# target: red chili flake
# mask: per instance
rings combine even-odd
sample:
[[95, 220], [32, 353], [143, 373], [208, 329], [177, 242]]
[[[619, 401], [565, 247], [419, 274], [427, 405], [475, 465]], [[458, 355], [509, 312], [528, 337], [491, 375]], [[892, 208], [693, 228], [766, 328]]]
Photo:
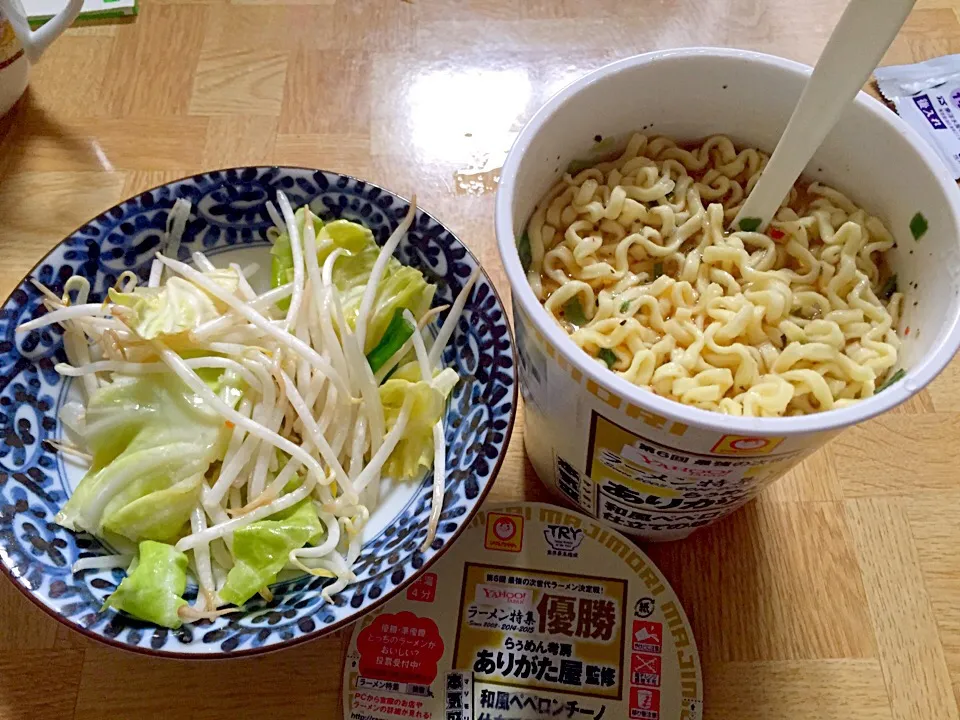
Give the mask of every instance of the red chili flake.
[[781, 239], [786, 236], [784, 232], [776, 228], [770, 228], [769, 233], [770, 237], [775, 240]]
[[908, 336], [910, 333], [910, 329], [911, 328], [907, 327], [904, 332], [904, 336]]

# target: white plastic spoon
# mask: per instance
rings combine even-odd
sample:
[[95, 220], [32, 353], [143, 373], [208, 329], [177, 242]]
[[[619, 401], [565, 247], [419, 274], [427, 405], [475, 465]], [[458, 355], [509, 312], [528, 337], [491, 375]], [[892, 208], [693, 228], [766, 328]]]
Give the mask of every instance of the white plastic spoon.
[[917, 0], [851, 0], [820, 57], [780, 140], [769, 162], [732, 223], [735, 230], [763, 230], [774, 216], [783, 200], [843, 111], [865, 83], [900, 29]]

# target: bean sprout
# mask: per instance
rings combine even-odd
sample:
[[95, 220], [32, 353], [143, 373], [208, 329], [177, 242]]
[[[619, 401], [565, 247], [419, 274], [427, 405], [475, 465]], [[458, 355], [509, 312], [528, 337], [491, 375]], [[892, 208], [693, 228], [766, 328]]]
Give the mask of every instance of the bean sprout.
[[[444, 484], [446, 473], [445, 463], [446, 451], [442, 419], [432, 427], [434, 446], [434, 459], [431, 514], [429, 519], [426, 537], [420, 548], [423, 553], [429, 548], [435, 538], [442, 510], [444, 495]], [[421, 379], [425, 382], [430, 382], [433, 378], [430, 362], [423, 339], [419, 330], [415, 330], [411, 337], [421, 373]], [[405, 319], [413, 325], [415, 321], [409, 311], [404, 311]]]

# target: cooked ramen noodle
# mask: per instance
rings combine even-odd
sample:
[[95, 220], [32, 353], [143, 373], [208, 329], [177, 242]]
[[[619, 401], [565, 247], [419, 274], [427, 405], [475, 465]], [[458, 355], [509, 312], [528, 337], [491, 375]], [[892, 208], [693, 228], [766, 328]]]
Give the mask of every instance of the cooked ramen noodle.
[[876, 393], [897, 362], [900, 343], [896, 329], [903, 299], [883, 258], [896, 242], [883, 223], [836, 190], [815, 182], [795, 185], [767, 229], [760, 231], [758, 219], [741, 220], [736, 231], [729, 228], [769, 157], [756, 149], [737, 150], [729, 138], [716, 135], [699, 144], [682, 146], [667, 138], [634, 134], [620, 157], [564, 176], [537, 205], [522, 243], [529, 242], [528, 280], [546, 309], [582, 349], [629, 382], [682, 403], [737, 416], [798, 415], [842, 407]]

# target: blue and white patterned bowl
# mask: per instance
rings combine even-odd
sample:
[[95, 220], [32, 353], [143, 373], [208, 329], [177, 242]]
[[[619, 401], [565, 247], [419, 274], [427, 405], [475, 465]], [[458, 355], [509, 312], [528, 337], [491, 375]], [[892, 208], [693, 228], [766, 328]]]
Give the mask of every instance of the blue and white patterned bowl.
[[[70, 567], [78, 558], [107, 552], [93, 537], [61, 529], [52, 520], [82, 474], [44, 441], [61, 437], [58, 410], [70, 385], [53, 370], [56, 362], [65, 360], [59, 326], [28, 333], [15, 333], [17, 325], [37, 315], [41, 294], [26, 278], [4, 303], [0, 317], [0, 564], [18, 588], [48, 614], [88, 636], [123, 648], [150, 654], [196, 658], [246, 655], [291, 645], [328, 633], [359, 618], [407, 585], [458, 538], [489, 490], [506, 452], [517, 403], [515, 356], [504, 308], [489, 278], [481, 273], [443, 358], [463, 379], [453, 391], [446, 415], [447, 471], [443, 514], [436, 539], [426, 552], [419, 552], [429, 515], [432, 476], [393, 495], [381, 512], [380, 531], [372, 527], [355, 568], [359, 580], [327, 603], [320, 597], [323, 580], [306, 576], [274, 585], [274, 601], [250, 600], [245, 611], [169, 631], [100, 606], [124, 576], [120, 570], [88, 570], [73, 574]], [[344, 218], [364, 222], [382, 244], [410, 207], [405, 200], [381, 188], [355, 178], [317, 170], [279, 167], [249, 167], [209, 172], [149, 190], [102, 213], [59, 244], [29, 274], [60, 294], [65, 279], [77, 273], [91, 280], [91, 299], [100, 299], [122, 271], [132, 270], [145, 280], [165, 226], [167, 211], [180, 196], [193, 202], [193, 211], [179, 253], [184, 261], [197, 249], [219, 259], [219, 253], [268, 264], [266, 231], [272, 224], [264, 205], [282, 188], [295, 207], [307, 202], [323, 219]], [[419, 210], [412, 229], [396, 251], [402, 262], [418, 268], [438, 287], [435, 303], [450, 303], [479, 262], [458, 239], [431, 216]]]

